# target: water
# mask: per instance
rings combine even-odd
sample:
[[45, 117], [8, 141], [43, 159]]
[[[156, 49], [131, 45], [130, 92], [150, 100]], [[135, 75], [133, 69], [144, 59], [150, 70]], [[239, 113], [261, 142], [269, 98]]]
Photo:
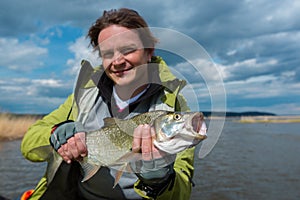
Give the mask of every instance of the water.
[[195, 163], [196, 169], [194, 178], [197, 185], [193, 188], [192, 199], [201, 199], [210, 200], [221, 199], [225, 200], [234, 199], [258, 199], [292, 200], [300, 199], [300, 139], [300, 124], [241, 124], [227, 121], [223, 130], [221, 137], [216, 146], [210, 154], [202, 160], [197, 159]]
[[43, 175], [45, 171], [46, 167], [46, 163], [34, 163], [24, 159], [20, 151], [20, 146], [21, 140], [10, 141], [0, 142], [0, 195], [9, 198], [14, 199], [21, 195], [25, 191], [29, 189], [33, 189]]
[[[229, 200], [252, 199], [263, 200], [268, 199], [281, 200], [296, 200], [300, 199], [300, 133], [300, 123], [282, 124], [241, 124], [230, 121], [226, 121], [222, 134], [216, 146], [210, 154], [202, 160], [196, 159], [194, 181], [196, 185], [193, 189], [191, 199], [194, 200]], [[13, 199], [20, 195], [24, 190], [33, 188], [37, 183], [44, 172], [45, 168], [45, 163], [32, 163], [24, 159], [19, 151], [20, 141], [16, 141], [0, 142], [0, 195]]]

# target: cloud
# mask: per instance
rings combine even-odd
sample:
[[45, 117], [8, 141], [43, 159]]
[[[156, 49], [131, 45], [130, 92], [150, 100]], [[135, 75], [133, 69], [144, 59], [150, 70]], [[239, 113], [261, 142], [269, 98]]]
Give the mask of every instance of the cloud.
[[69, 68], [65, 73], [70, 73], [75, 76], [78, 72], [80, 68], [80, 64], [83, 59], [87, 60], [91, 62], [92, 66], [98, 66], [101, 64], [101, 60], [97, 51], [95, 51], [90, 47], [89, 46], [89, 42], [86, 38], [82, 36], [83, 37], [79, 37], [75, 42], [70, 44], [68, 50], [74, 54], [74, 57], [67, 60], [67, 65], [71, 68], [71, 72], [70, 72]]
[[30, 81], [26, 89], [26, 95], [31, 96], [49, 97], [60, 98], [66, 98], [72, 91], [69, 89], [72, 88], [73, 83], [71, 81], [67, 82], [63, 81], [64, 80], [52, 79], [33, 79], [35, 80], [30, 80]]
[[271, 74], [274, 72], [274, 66], [278, 66], [278, 61], [275, 59], [271, 59], [266, 61], [258, 62], [257, 59], [253, 58], [252, 59], [244, 60], [241, 62], [237, 62], [230, 65], [224, 66], [223, 67], [225, 76], [224, 76], [226, 81], [235, 81], [248, 79], [253, 77], [266, 75]]
[[99, 14], [101, 7], [98, 1], [90, 1], [86, 3], [79, 0], [69, 1], [63, 1], [55, 0], [47, 2], [42, 3], [37, 0], [29, 0], [25, 2], [16, 0], [9, 1], [0, 1], [0, 7], [6, 9], [2, 9], [0, 21], [1, 28], [0, 31], [0, 35], [5, 36], [12, 36], [27, 35], [33, 33], [42, 32], [58, 24], [63, 25], [68, 25], [80, 27], [90, 25], [92, 20], [96, 19]]
[[[40, 79], [18, 78], [8, 78], [3, 80], [0, 84], [1, 93], [4, 94], [8, 94], [10, 93], [14, 95], [19, 95], [25, 97], [30, 97], [28, 96], [35, 97], [41, 96], [50, 97], [58, 97], [56, 98], [65, 97], [69, 94], [65, 92], [70, 87], [70, 82], [68, 83], [61, 81], [63, 80], [47, 79]], [[6, 97], [7, 96], [2, 96], [2, 98]], [[52, 92], [48, 93], [50, 92], [48, 91], [54, 91]], [[60, 92], [60, 91], [64, 91], [64, 92]]]
[[19, 78], [15, 78], [11, 79], [7, 78], [0, 82], [0, 109], [9, 112], [16, 112], [21, 113], [25, 112], [40, 113], [47, 113], [51, 111], [51, 109], [55, 109], [58, 105], [62, 103], [71, 92], [70, 88], [71, 88], [73, 83], [69, 82], [70, 83], [62, 82], [61, 80], [47, 79], [39, 79]]
[[0, 38], [0, 66], [8, 68], [9, 70], [24, 71], [30, 71], [36, 68], [41, 68], [44, 64], [42, 58], [46, 56], [48, 52], [46, 48], [44, 48], [40, 47], [33, 43], [29, 41], [20, 42], [18, 39], [14, 38]]
[[[94, 67], [101, 62], [98, 58], [93, 56], [85, 38], [88, 29], [95, 20], [101, 15], [103, 10], [112, 8], [129, 7], [135, 9], [146, 19], [150, 26], [157, 27], [170, 28], [186, 37], [175, 37], [168, 35], [160, 35], [162, 51], [158, 51], [177, 74], [188, 80], [194, 91], [188, 91], [189, 96], [196, 95], [201, 103], [209, 106], [209, 89], [207, 85], [207, 81], [213, 82], [221, 77], [224, 83], [228, 99], [228, 108], [234, 110], [243, 110], [257, 108], [267, 111], [286, 112], [279, 107], [284, 106], [292, 112], [297, 111], [300, 106], [295, 99], [299, 99], [300, 63], [299, 53], [300, 47], [300, 12], [300, 2], [293, 0], [280, 1], [276, 0], [271, 3], [267, 0], [257, 1], [220, 1], [216, 0], [208, 1], [201, 1], [193, 0], [186, 2], [177, 0], [172, 2], [155, 0], [137, 4], [135, 0], [121, 1], [114, 0], [108, 1], [63, 1], [55, 0], [43, 3], [37, 0], [20, 1], [12, 0], [0, 2], [2, 10], [0, 17], [0, 66], [1, 78], [0, 83], [1, 107], [7, 106], [15, 110], [34, 110], [34, 105], [38, 105], [35, 111], [46, 110], [46, 106], [53, 108], [55, 103], [62, 102], [64, 97], [72, 90], [73, 78], [78, 71], [81, 59], [86, 58], [93, 62]], [[206, 53], [198, 54], [191, 45], [202, 46]], [[212, 64], [207, 57], [213, 58], [215, 70], [210, 70]], [[194, 69], [193, 65], [201, 66], [201, 72]], [[19, 101], [13, 100], [11, 96], [19, 97]], [[24, 106], [20, 105], [25, 102]]]

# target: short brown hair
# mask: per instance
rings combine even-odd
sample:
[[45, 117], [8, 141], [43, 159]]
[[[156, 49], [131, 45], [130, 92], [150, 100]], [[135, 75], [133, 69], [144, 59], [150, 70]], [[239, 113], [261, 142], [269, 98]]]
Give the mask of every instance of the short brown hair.
[[141, 17], [137, 11], [131, 9], [125, 8], [121, 8], [117, 10], [113, 9], [108, 11], [104, 11], [102, 16], [96, 20], [96, 21], [90, 28], [87, 36], [90, 38], [90, 45], [91, 45], [95, 48], [99, 45], [98, 42], [98, 36], [102, 30], [110, 26], [111, 25], [117, 25], [125, 27], [129, 29], [137, 29], [140, 38], [145, 48], [154, 48], [154, 47], [158, 40], [154, 37], [149, 28], [148, 25], [145, 20]]

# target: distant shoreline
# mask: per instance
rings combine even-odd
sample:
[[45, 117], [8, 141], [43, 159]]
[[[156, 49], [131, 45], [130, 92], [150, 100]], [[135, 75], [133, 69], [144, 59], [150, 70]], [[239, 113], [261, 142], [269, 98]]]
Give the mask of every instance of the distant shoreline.
[[232, 120], [236, 122], [243, 123], [300, 123], [300, 115], [298, 116], [280, 116], [273, 113], [261, 112], [250, 111], [248, 112], [225, 112], [227, 113], [221, 112], [203, 112], [207, 119], [213, 120], [224, 119], [225, 116], [226, 118], [227, 119]]
[[267, 112], [250, 111], [244, 112], [217, 112], [203, 111], [204, 116], [209, 117], [225, 117], [223, 116], [230, 117], [234, 117], [251, 116], [277, 116], [276, 114]]
[[243, 123], [300, 123], [300, 116], [242, 116], [238, 121], [238, 122]]

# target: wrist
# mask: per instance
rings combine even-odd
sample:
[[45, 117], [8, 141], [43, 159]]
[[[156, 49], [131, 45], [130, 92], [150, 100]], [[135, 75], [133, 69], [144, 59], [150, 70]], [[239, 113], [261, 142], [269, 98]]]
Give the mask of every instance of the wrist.
[[74, 122], [73, 120], [67, 120], [65, 121], [64, 121], [54, 125], [51, 129], [51, 134], [53, 134], [58, 127], [62, 125], [67, 123]]
[[137, 174], [138, 178], [143, 182], [149, 185], [155, 185], [168, 182], [170, 177], [175, 173], [173, 168], [173, 164], [171, 164], [155, 171], [151, 171], [143, 173], [141, 173]]
[[73, 138], [75, 134], [81, 132], [85, 132], [83, 125], [79, 122], [75, 122], [71, 120], [67, 120], [57, 124], [52, 127], [50, 138], [50, 143], [55, 150], [58, 151], [62, 145], [64, 145], [72, 136]]
[[174, 169], [172, 167], [172, 170], [168, 172], [165, 177], [161, 178], [149, 179], [145, 179], [139, 174], [137, 174], [140, 180], [137, 185], [136, 188], [145, 192], [147, 196], [154, 198], [155, 198], [161, 194], [168, 188], [172, 188], [174, 184], [176, 174]]

